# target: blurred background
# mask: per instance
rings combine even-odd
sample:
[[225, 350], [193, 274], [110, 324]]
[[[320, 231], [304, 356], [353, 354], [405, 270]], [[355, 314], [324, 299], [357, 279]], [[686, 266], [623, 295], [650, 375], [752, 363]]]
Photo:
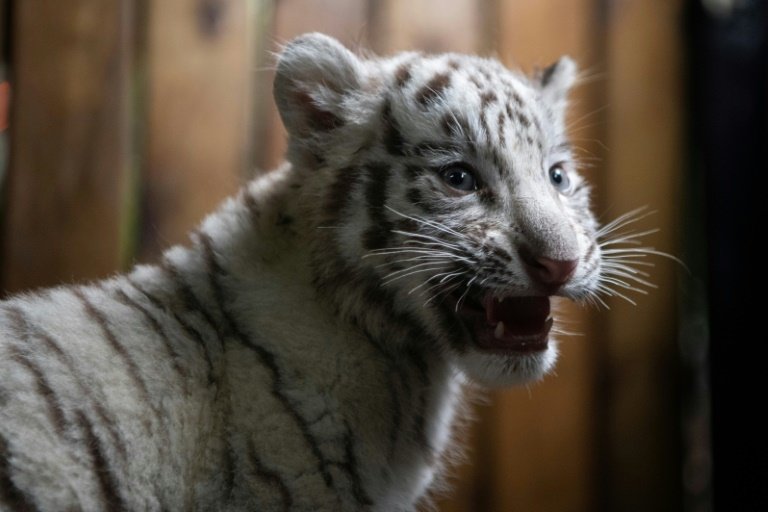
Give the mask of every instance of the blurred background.
[[187, 231], [247, 179], [280, 163], [286, 138], [271, 96], [275, 50], [293, 36], [312, 30], [331, 34], [353, 48], [385, 54], [408, 49], [467, 52], [495, 56], [509, 66], [531, 71], [569, 53], [580, 65], [584, 79], [573, 95], [570, 131], [589, 180], [595, 185], [595, 211], [604, 222], [644, 204], [657, 213], [641, 222], [637, 229], [660, 227], [647, 243], [681, 258], [687, 267], [656, 257], [651, 280], [659, 286], [647, 296], [631, 295], [636, 305], [607, 297], [608, 310], [569, 308], [572, 329], [584, 335], [564, 338], [557, 374], [526, 388], [492, 392], [476, 409], [478, 420], [467, 434], [470, 459], [455, 470], [455, 491], [438, 502], [441, 511], [558, 511], [765, 510], [766, 422], [757, 412], [765, 406], [762, 360], [738, 349], [760, 312], [737, 292], [742, 282], [757, 286], [755, 233], [765, 234], [757, 208], [766, 159], [766, 5], [761, 0], [33, 0], [0, 0], [0, 284], [3, 294], [49, 285], [99, 278], [157, 258], [164, 246], [185, 241]]

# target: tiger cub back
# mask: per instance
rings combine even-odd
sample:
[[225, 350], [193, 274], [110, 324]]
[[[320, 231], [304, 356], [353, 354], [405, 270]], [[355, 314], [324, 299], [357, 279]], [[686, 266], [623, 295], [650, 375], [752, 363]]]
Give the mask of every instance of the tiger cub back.
[[578, 300], [594, 298], [606, 270], [585, 182], [579, 177], [565, 132], [566, 95], [575, 78], [575, 65], [566, 57], [531, 78], [507, 69], [495, 60], [455, 54], [404, 53], [385, 58], [360, 58], [326, 35], [308, 34], [286, 45], [279, 60], [273, 93], [290, 138], [286, 165], [249, 183], [191, 234], [189, 245], [170, 248], [160, 262], [99, 283], [57, 288], [14, 297], [2, 303], [0, 330], [0, 510], [346, 510], [409, 511], [442, 486], [465, 383], [495, 386], [525, 383], [545, 375], [556, 361], [549, 299], [556, 295]]

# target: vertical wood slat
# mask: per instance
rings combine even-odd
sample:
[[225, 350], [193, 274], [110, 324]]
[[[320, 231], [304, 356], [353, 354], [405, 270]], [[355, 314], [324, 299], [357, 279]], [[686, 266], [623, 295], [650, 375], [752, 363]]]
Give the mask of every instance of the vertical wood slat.
[[171, 244], [186, 242], [186, 234], [224, 198], [233, 193], [246, 176], [250, 150], [244, 133], [250, 125], [253, 66], [254, 57], [249, 43], [254, 39], [249, 35], [252, 3], [234, 0], [164, 0], [149, 2], [147, 47], [145, 149], [139, 258], [150, 261]]
[[[658, 211], [635, 229], [660, 226], [661, 232], [648, 239], [648, 244], [675, 253], [679, 232], [680, 184], [683, 162], [682, 38], [680, 29], [682, 0], [628, 0], [614, 3], [608, 13], [606, 43], [609, 71], [607, 102], [612, 106], [608, 111], [606, 197], [610, 199], [611, 217], [645, 204]], [[676, 510], [680, 508], [679, 418], [676, 383], [677, 359], [675, 265], [660, 258], [651, 258], [657, 265], [651, 271], [653, 281], [661, 286], [647, 297], [638, 297], [637, 308], [617, 300], [611, 301], [611, 314], [604, 323], [608, 354], [608, 387], [611, 391], [608, 420], [609, 452], [605, 504], [609, 510]]]
[[10, 292], [68, 281], [103, 277], [118, 269], [121, 259], [121, 232], [124, 228], [125, 201], [130, 167], [130, 100], [128, 76], [130, 67], [132, 14], [131, 2], [124, 0], [72, 0], [65, 2], [15, 2], [14, 25], [14, 92], [12, 108], [11, 158], [3, 229], [2, 266], [3, 292]]
[[273, 121], [272, 117], [275, 113], [272, 91], [274, 60], [272, 53], [273, 47], [273, 34], [275, 27], [276, 0], [259, 0], [250, 14], [250, 39], [249, 44], [253, 50], [251, 78], [251, 94], [252, 112], [249, 126], [246, 132], [248, 155], [246, 165], [247, 176], [251, 177], [272, 168], [267, 160], [271, 153], [271, 144], [274, 137]]

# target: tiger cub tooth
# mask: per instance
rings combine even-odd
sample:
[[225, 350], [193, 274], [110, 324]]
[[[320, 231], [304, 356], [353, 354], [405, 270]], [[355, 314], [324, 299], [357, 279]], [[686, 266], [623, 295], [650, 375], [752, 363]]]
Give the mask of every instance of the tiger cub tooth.
[[499, 339], [503, 336], [504, 332], [504, 326], [503, 321], [499, 321], [495, 329], [494, 334], [495, 338]]

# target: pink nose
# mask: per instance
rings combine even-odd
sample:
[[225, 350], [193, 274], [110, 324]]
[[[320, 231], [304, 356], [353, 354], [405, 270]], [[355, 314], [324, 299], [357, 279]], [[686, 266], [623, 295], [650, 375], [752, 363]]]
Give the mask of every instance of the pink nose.
[[520, 254], [527, 272], [531, 278], [539, 284], [544, 285], [548, 288], [559, 288], [568, 282], [573, 275], [578, 265], [578, 260], [556, 260], [541, 256], [535, 256], [527, 250], [521, 250]]

